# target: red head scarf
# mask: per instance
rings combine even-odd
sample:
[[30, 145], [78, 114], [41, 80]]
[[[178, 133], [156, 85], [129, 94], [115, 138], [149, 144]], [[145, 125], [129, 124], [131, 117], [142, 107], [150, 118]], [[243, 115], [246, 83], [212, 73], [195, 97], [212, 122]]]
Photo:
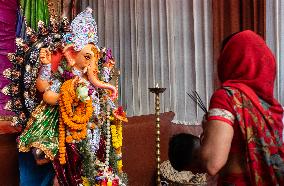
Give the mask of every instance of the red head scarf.
[[280, 114], [280, 119], [282, 119], [282, 114], [283, 110], [281, 106], [278, 101], [274, 99], [273, 93], [275, 76], [276, 76], [276, 64], [275, 59], [271, 51], [260, 36], [250, 30], [246, 30], [238, 33], [233, 36], [228, 42], [225, 46], [220, 55], [218, 63], [218, 75], [223, 87], [224, 86], [228, 86], [237, 88], [241, 90], [259, 107], [259, 102], [257, 97], [259, 97], [268, 103], [277, 114]]
[[242, 83], [248, 86], [255, 91], [257, 95], [266, 101], [271, 103], [273, 99], [273, 91], [274, 83], [276, 72], [276, 65], [274, 57], [272, 53], [265, 43], [263, 39], [252, 31], [248, 30], [239, 33], [233, 36], [225, 46], [220, 56], [218, 66], [218, 72], [219, 78], [222, 83]]

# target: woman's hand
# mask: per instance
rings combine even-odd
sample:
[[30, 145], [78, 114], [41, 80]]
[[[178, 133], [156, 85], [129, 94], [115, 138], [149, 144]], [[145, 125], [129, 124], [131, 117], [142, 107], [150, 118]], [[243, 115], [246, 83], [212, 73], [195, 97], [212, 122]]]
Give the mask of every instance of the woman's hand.
[[50, 64], [51, 62], [51, 53], [48, 48], [41, 48], [40, 53], [40, 57], [39, 55], [40, 59], [40, 63], [43, 64]]
[[203, 131], [207, 126], [207, 122], [208, 114], [206, 114], [208, 113], [204, 114], [202, 121], [202, 125]]
[[208, 113], [207, 113], [205, 114], [204, 115], [202, 121], [202, 128], [203, 130], [201, 134], [200, 135], [200, 142], [202, 145], [202, 143], [204, 136], [204, 132], [207, 127], [207, 121]]

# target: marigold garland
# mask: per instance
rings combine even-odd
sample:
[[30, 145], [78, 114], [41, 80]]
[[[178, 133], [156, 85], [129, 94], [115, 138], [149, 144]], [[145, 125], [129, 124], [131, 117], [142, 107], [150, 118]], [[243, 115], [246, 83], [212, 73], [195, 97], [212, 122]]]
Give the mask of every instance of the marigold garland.
[[121, 147], [122, 147], [122, 123], [120, 120], [119, 123], [116, 127], [116, 125], [112, 125], [110, 126], [112, 139], [112, 144], [115, 149], [117, 149]]
[[[121, 156], [122, 144], [122, 138], [123, 140], [122, 133], [122, 121], [127, 122], [128, 122], [127, 117], [126, 119], [126, 114], [123, 110], [122, 107], [118, 107], [117, 109], [113, 111], [113, 112], [114, 117], [110, 120], [114, 121], [114, 124], [110, 126], [111, 133], [112, 139], [112, 144], [115, 151], [118, 156]], [[117, 168], [120, 173], [122, 172], [122, 161], [121, 159], [117, 161]], [[118, 119], [113, 119], [116, 118]]]
[[91, 186], [90, 183], [86, 177], [82, 177], [83, 184], [82, 182], [83, 186]]
[[122, 165], [122, 160], [118, 160], [117, 163], [117, 167], [119, 172], [121, 173], [122, 171], [123, 163]]
[[60, 90], [59, 103], [60, 118], [59, 119], [59, 159], [61, 164], [66, 164], [65, 153], [66, 151], [65, 142], [70, 143], [75, 141], [79, 141], [86, 138], [87, 132], [87, 125], [92, 115], [93, 110], [92, 103], [92, 99], [85, 101], [87, 102], [82, 102], [76, 97], [75, 88], [73, 84], [73, 78], [64, 82]]
[[59, 158], [60, 164], [64, 164], [66, 163], [65, 152], [66, 154], [65, 139], [65, 127], [63, 122], [61, 118], [59, 118]]
[[[117, 125], [114, 124], [110, 126], [111, 133], [112, 139], [112, 143], [114, 150], [115, 148], [116, 154], [121, 155], [122, 139], [123, 139], [122, 134], [122, 121], [118, 120], [116, 120]], [[119, 172], [122, 172], [122, 161], [121, 159], [117, 161], [117, 168]]]

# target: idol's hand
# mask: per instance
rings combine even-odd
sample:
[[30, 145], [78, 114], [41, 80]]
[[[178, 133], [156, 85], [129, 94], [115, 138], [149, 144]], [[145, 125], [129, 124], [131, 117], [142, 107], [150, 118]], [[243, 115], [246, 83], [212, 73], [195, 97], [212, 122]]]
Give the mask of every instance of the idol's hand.
[[72, 83], [71, 85], [74, 89], [76, 87], [79, 82], [79, 80], [80, 80], [78, 76], [74, 76], [76, 77], [72, 80]]
[[50, 53], [49, 49], [45, 48], [41, 48], [40, 53], [40, 57], [39, 55], [40, 61], [40, 63], [43, 64], [50, 64], [51, 62], [51, 51]]

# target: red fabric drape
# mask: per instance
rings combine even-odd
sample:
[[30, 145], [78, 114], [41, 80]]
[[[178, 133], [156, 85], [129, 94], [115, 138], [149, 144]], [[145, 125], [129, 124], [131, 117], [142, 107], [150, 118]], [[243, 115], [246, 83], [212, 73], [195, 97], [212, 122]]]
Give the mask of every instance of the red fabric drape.
[[219, 83], [217, 73], [217, 62], [219, 55], [220, 50], [223, 39], [233, 33], [240, 31], [249, 29], [257, 33], [265, 39], [265, 15], [266, 7], [265, 9], [266, 0], [212, 0], [213, 25], [213, 48], [214, 66], [215, 88], [219, 87]]

